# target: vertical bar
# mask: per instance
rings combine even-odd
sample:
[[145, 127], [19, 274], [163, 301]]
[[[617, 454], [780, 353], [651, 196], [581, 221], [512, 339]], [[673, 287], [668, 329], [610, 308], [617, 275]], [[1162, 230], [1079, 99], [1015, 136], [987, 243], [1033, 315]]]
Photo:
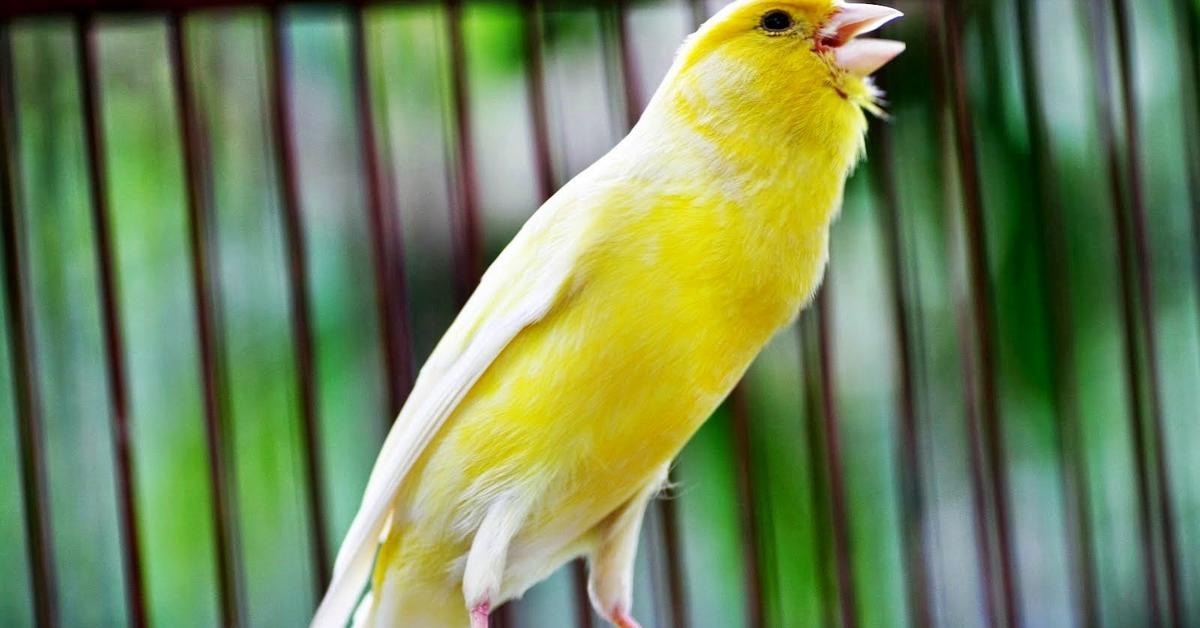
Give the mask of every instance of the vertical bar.
[[891, 286], [894, 330], [897, 346], [896, 372], [899, 385], [897, 400], [897, 442], [898, 477], [909, 624], [914, 628], [932, 625], [933, 619], [929, 593], [929, 549], [924, 530], [926, 515], [926, 499], [921, 478], [921, 434], [925, 429], [917, 411], [915, 366], [917, 359], [911, 329], [904, 246], [900, 225], [900, 205], [896, 183], [891, 132], [884, 124], [874, 130], [875, 181], [882, 204], [886, 253]]
[[[979, 438], [978, 411], [973, 401], [976, 397], [975, 377], [971, 364], [969, 335], [965, 315], [960, 312], [956, 322], [960, 345], [963, 349], [960, 353], [960, 361], [963, 378], [970, 482], [972, 517], [976, 555], [979, 562], [979, 587], [985, 607], [986, 626], [995, 627], [1001, 625], [1000, 602], [997, 598], [992, 552], [988, 526], [986, 489], [981, 451], [978, 446]], [[946, 120], [947, 103], [949, 99], [944, 77], [947, 73], [941, 21], [938, 17], [945, 12], [945, 0], [937, 0], [927, 24], [931, 53], [932, 89], [939, 147], [948, 146], [952, 131]], [[943, 152], [943, 160], [948, 162]]]
[[281, 8], [277, 5], [271, 8], [269, 26], [270, 43], [273, 59], [270, 70], [270, 85], [275, 142], [276, 162], [279, 171], [282, 199], [282, 216], [286, 251], [293, 341], [296, 363], [296, 382], [300, 405], [301, 433], [304, 449], [309, 527], [312, 535], [311, 553], [314, 599], [320, 600], [330, 574], [328, 543], [324, 522], [325, 499], [320, 474], [322, 469], [320, 436], [318, 428], [316, 390], [305, 237], [297, 182], [295, 141], [291, 126], [292, 114], [290, 79], [290, 52]]
[[697, 29], [707, 20], [708, 13], [705, 0], [687, 0], [686, 3], [689, 10], [693, 28]]
[[[895, 449], [898, 465], [898, 487], [901, 515], [902, 550], [904, 555], [905, 585], [909, 625], [915, 628], [933, 625], [933, 615], [930, 597], [929, 548], [924, 528], [926, 517], [926, 499], [922, 476], [920, 443], [924, 429], [917, 410], [916, 364], [919, 360], [914, 343], [907, 286], [909, 285], [905, 246], [900, 223], [900, 203], [896, 183], [891, 129], [886, 125], [878, 125], [872, 132], [873, 151], [878, 167], [872, 169], [877, 193], [882, 200], [884, 237], [892, 300], [894, 333], [897, 345], [896, 374], [899, 384], [899, 393], [896, 398], [898, 439]], [[889, 75], [876, 78], [881, 81]]]
[[[1144, 200], [1141, 183], [1136, 105], [1132, 84], [1131, 51], [1118, 51], [1126, 129], [1126, 168], [1122, 168], [1116, 128], [1117, 121], [1113, 98], [1112, 71], [1108, 57], [1110, 46], [1104, 0], [1092, 0], [1089, 4], [1097, 89], [1096, 100], [1100, 139], [1104, 150], [1115, 224], [1119, 264], [1129, 409], [1139, 504], [1139, 523], [1142, 547], [1143, 570], [1151, 625], [1179, 625], [1177, 582], [1174, 569], [1174, 551], [1169, 495], [1164, 489], [1159, 506], [1164, 545], [1168, 545], [1165, 569], [1167, 581], [1167, 609], [1162, 606], [1154, 521], [1154, 475], [1158, 476], [1158, 488], [1166, 489], [1165, 467], [1161, 442], [1161, 405], [1159, 401], [1154, 340], [1153, 296], [1149, 280], [1149, 257], [1146, 245]], [[1118, 48], [1129, 45], [1125, 11], [1122, 4], [1114, 4]], [[1152, 444], [1159, 452], [1158, 468], [1152, 468], [1148, 458]], [[1143, 301], [1138, 308], [1138, 291]]]
[[99, 78], [98, 39], [93, 15], [87, 14], [75, 18], [77, 61], [83, 100], [84, 122], [88, 160], [88, 181], [99, 278], [100, 302], [105, 352], [105, 363], [113, 438], [119, 532], [121, 539], [123, 576], [129, 624], [136, 627], [146, 626], [139, 534], [136, 514], [128, 422], [128, 392], [120, 313], [118, 308], [119, 292], [113, 255], [110, 215], [107, 195], [106, 170]]
[[1151, 625], [1162, 625], [1162, 611], [1159, 604], [1159, 586], [1155, 558], [1148, 474], [1142, 427], [1144, 423], [1140, 363], [1138, 359], [1135, 300], [1129, 250], [1124, 187], [1121, 176], [1120, 157], [1118, 153], [1112, 97], [1111, 72], [1107, 56], [1109, 48], [1106, 18], [1102, 0], [1089, 1], [1090, 17], [1089, 28], [1095, 63], [1097, 121], [1101, 144], [1105, 153], [1106, 169], [1114, 219], [1120, 274], [1119, 286], [1122, 296], [1121, 307], [1126, 365], [1126, 383], [1129, 401], [1130, 428], [1134, 443], [1133, 451], [1139, 507], [1139, 525], [1142, 559], [1142, 578], [1146, 585], [1146, 595]]
[[635, 126], [641, 114], [644, 101], [638, 79], [639, 73], [632, 49], [632, 44], [627, 22], [627, 0], [615, 0], [616, 12], [613, 18], [618, 48], [618, 57], [623, 83], [623, 90], [627, 128], [631, 129]]
[[688, 628], [691, 624], [688, 609], [687, 587], [684, 579], [685, 567], [680, 536], [680, 525], [678, 521], [678, 507], [674, 495], [656, 500], [660, 521], [660, 531], [663, 536], [663, 550], [665, 555], [669, 605], [671, 625], [677, 628]]
[[828, 281], [817, 297], [814, 310], [817, 341], [822, 447], [824, 454], [823, 464], [828, 482], [829, 511], [832, 536], [838, 606], [842, 628], [855, 628], [857, 624], [856, 604], [857, 596], [853, 578], [850, 543], [849, 514], [844, 481], [837, 405], [831, 322], [832, 294]]
[[534, 168], [539, 199], [543, 202], [553, 194], [556, 186], [550, 148], [548, 119], [546, 98], [543, 53], [542, 4], [540, 0], [520, 0], [524, 21], [524, 37], [526, 68], [525, 76], [527, 96], [530, 108], [530, 121], [533, 134], [534, 156]]
[[1195, 282], [1200, 286], [1200, 7], [1190, 0], [1173, 0], [1174, 19], [1178, 29], [1178, 35], [1181, 100], [1185, 135], [1189, 198], [1191, 208], [1194, 270]]
[[[1130, 393], [1130, 425], [1134, 438], [1134, 459], [1138, 477], [1144, 566], [1153, 622], [1167, 626], [1180, 626], [1183, 619], [1175, 537], [1174, 510], [1171, 506], [1170, 482], [1163, 439], [1163, 410], [1159, 392], [1157, 341], [1154, 337], [1154, 297], [1151, 275], [1150, 239], [1147, 232], [1145, 195], [1142, 185], [1138, 107], [1135, 91], [1132, 32], [1126, 1], [1112, 0], [1109, 5], [1115, 23], [1118, 72], [1126, 154], [1122, 168], [1108, 54], [1109, 44], [1102, 0], [1091, 1], [1093, 55], [1096, 60], [1100, 133], [1106, 152], [1114, 211], [1117, 225], [1118, 255], [1121, 259], [1121, 279]], [[1158, 583], [1158, 544], [1162, 545], [1162, 566], [1165, 589]], [[1162, 595], [1166, 596], [1166, 609], [1162, 608]], [[1153, 520], [1157, 513], [1157, 531]]]
[[356, 2], [349, 7], [352, 78], [360, 147], [366, 176], [368, 217], [374, 266], [376, 295], [386, 378], [387, 406], [384, 418], [386, 427], [390, 427], [412, 385], [413, 376], [403, 245], [394, 208], [394, 196], [388, 195], [385, 186], [386, 175], [381, 163], [374, 122], [366, 45], [365, 16], [362, 6]]
[[743, 581], [746, 592], [746, 625], [752, 628], [764, 626], [764, 607], [762, 574], [759, 552], [760, 548], [756, 507], [757, 503], [751, 462], [753, 458], [749, 407], [744, 383], [740, 383], [729, 396], [733, 422], [733, 446], [737, 487], [740, 495], [739, 506], [741, 549], [744, 565]]
[[1016, 559], [1010, 526], [1007, 467], [997, 388], [997, 370], [995, 350], [995, 326], [988, 268], [988, 255], [983, 213], [983, 200], [974, 143], [972, 115], [967, 94], [962, 36], [961, 0], [952, 0], [945, 5], [944, 13], [952, 94], [952, 109], [963, 200], [971, 300], [971, 309], [979, 382], [979, 414], [981, 443], [994, 530], [1001, 588], [1001, 604], [1006, 625], [1015, 628], [1021, 625]]
[[4, 18], [0, 23], [0, 236], [3, 240], [4, 284], [7, 326], [15, 402], [15, 414], [19, 448], [23, 506], [30, 581], [33, 598], [33, 617], [37, 625], [52, 628], [58, 625], [57, 590], [55, 575], [41, 404], [36, 377], [37, 371], [25, 251], [24, 224], [20, 206], [21, 198], [17, 143], [17, 123], [10, 36], [12, 23]]
[[238, 524], [236, 502], [228, 442], [220, 371], [217, 285], [213, 278], [216, 261], [215, 245], [211, 240], [214, 219], [202, 183], [202, 173], [208, 165], [204, 148], [207, 144], [201, 126], [201, 116], [197, 109], [192, 74], [186, 51], [184, 20], [182, 14], [173, 11], [168, 18], [169, 57], [184, 163], [193, 295], [197, 328], [202, 386], [206, 444], [208, 455], [208, 479], [211, 493], [221, 621], [224, 626], [241, 625], [240, 590], [237, 566], [239, 562], [236, 546]]
[[994, 628], [1005, 626], [1005, 619], [1002, 613], [1005, 606], [1001, 592], [996, 585], [996, 559], [989, 514], [988, 484], [985, 463], [986, 454], [982, 446], [980, 413], [975, 401], [978, 395], [978, 385], [972, 363], [970, 325], [967, 312], [960, 312], [956, 318], [957, 335], [961, 347], [960, 364], [964, 382], [964, 401], [966, 408], [967, 441], [971, 489], [973, 521], [977, 555], [980, 561], [980, 587], [986, 608], [987, 626]]
[[[574, 560], [571, 566], [571, 575], [573, 592], [573, 604], [575, 611], [575, 624], [577, 628], [592, 628], [594, 624], [588, 591], [588, 575], [586, 563], [582, 557]], [[512, 623], [507, 624], [511, 627]]]
[[798, 334], [802, 366], [802, 385], [804, 393], [804, 436], [810, 468], [809, 492], [814, 524], [813, 547], [817, 593], [820, 603], [820, 625], [832, 628], [838, 627], [838, 606], [833, 599], [837, 588], [828, 540], [832, 535], [831, 513], [829, 493], [828, 465], [824, 463], [826, 456], [824, 445], [821, 399], [821, 372], [819, 367], [818, 332], [815, 317], [819, 315], [815, 307], [801, 315]]
[[1148, 379], [1150, 410], [1148, 429], [1153, 450], [1154, 470], [1158, 500], [1158, 520], [1169, 617], [1171, 625], [1180, 626], [1184, 620], [1179, 572], [1177, 543], [1166, 447], [1157, 350], [1155, 304], [1152, 276], [1152, 265], [1140, 150], [1141, 142], [1136, 93], [1133, 29], [1127, 0], [1111, 0], [1115, 15], [1125, 134], [1125, 166], [1129, 184], [1137, 283], [1141, 296], [1141, 322], [1144, 347], [1145, 371]]
[[1056, 424], [1056, 437], [1063, 495], [1064, 523], [1073, 601], [1078, 626], [1098, 626], [1100, 622], [1094, 566], [1087, 471], [1080, 411], [1075, 394], [1074, 362], [1075, 344], [1070, 304], [1070, 282], [1066, 249], [1068, 240], [1060, 205], [1057, 200], [1049, 143], [1049, 128], [1044, 114], [1039, 63], [1034, 35], [1037, 31], [1036, 11], [1032, 0], [1017, 0], [1018, 51], [1020, 56], [1022, 89], [1030, 147], [1028, 175], [1035, 189], [1032, 207], [1039, 226], [1037, 247], [1038, 265], [1045, 273], [1043, 281], [1043, 301], [1050, 327], [1050, 368]]
[[456, 133], [454, 140], [454, 160], [457, 170], [453, 184], [451, 220], [456, 255], [457, 289], [460, 303], [465, 303], [476, 285], [482, 271], [482, 246], [478, 217], [477, 180], [472, 140], [464, 42], [462, 28], [462, 0], [445, 0], [447, 32], [450, 49], [452, 102]]
[[[669, 498], [654, 501], [658, 508], [666, 562], [666, 571], [671, 618], [676, 628], [686, 628], [691, 625], [688, 595], [685, 578], [686, 570], [682, 548], [681, 531], [678, 520], [678, 506], [675, 499]], [[620, 89], [624, 99], [626, 133], [632, 129], [641, 115], [643, 103], [638, 85], [639, 70], [632, 49], [632, 45], [626, 25], [627, 7], [625, 0], [616, 0], [615, 15], [610, 16], [615, 27], [615, 35], [620, 76], [620, 85], [609, 85], [608, 90]], [[675, 486], [673, 468], [667, 484]], [[603, 23], [604, 13], [601, 17]]]

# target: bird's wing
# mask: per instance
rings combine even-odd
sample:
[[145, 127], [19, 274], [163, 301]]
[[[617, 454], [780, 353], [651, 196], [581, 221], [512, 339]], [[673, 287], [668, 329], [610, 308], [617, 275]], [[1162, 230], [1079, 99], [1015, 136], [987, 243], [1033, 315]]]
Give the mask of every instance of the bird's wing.
[[580, 203], [561, 200], [561, 194], [538, 211], [488, 270], [476, 290], [423, 367], [411, 393], [387, 437], [372, 472], [359, 510], [355, 517], [338, 554], [330, 586], [311, 623], [312, 628], [343, 628], [369, 575], [379, 541], [403, 480], [423, 451], [459, 403], [493, 361], [521, 330], [543, 318], [572, 287], [575, 264], [587, 235], [590, 212], [581, 210]]

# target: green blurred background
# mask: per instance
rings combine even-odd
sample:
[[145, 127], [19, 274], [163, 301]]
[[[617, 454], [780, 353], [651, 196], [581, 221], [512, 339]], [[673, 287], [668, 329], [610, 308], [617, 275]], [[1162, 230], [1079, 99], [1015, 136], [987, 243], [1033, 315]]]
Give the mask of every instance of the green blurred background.
[[[1113, 219], [1096, 116], [1096, 88], [1083, 1], [1038, 0], [1034, 41], [1050, 135], [1042, 173], [1031, 173], [1014, 0], [967, 3], [964, 64], [983, 184], [991, 285], [996, 305], [1000, 399], [1025, 626], [1066, 626], [1077, 620], [1072, 604], [1052, 394], [1051, 348], [1036, 234], [1034, 174], [1053, 182], [1069, 244], [1063, 251], [1076, 352], [1066, 369], [1081, 417], [1101, 615], [1105, 626], [1146, 625]], [[102, 15], [99, 43], [105, 150], [130, 389], [137, 505], [151, 621], [158, 626], [204, 626], [218, 623], [215, 565], [181, 151], [162, 15]], [[188, 45], [210, 141], [223, 347], [247, 618], [253, 626], [303, 626], [314, 606], [280, 203], [271, 139], [265, 12], [250, 9], [199, 12], [187, 19]], [[53, 14], [11, 22], [22, 199], [62, 625], [113, 626], [125, 623], [112, 449], [73, 24]], [[939, 99], [932, 2], [908, 2], [908, 18], [887, 31], [911, 46], [885, 73], [908, 302], [916, 343], [922, 474], [935, 617], [942, 626], [985, 626], [973, 532], [959, 330], [968, 297], [959, 173]], [[384, 388], [361, 161], [351, 92], [349, 14], [339, 7], [306, 6], [284, 13], [293, 54], [294, 118], [316, 347], [318, 397], [329, 536], [337, 542], [348, 527], [383, 435]], [[876, 159], [870, 158], [849, 183], [844, 211], [834, 230], [830, 317], [859, 620], [864, 627], [905, 626], [907, 620], [898, 490], [896, 336]], [[1132, 7], [1137, 103], [1150, 233], [1164, 424], [1185, 612], [1200, 624], [1200, 328], [1186, 155], [1189, 140], [1179, 74], [1180, 38], [1170, 0], [1138, 0]], [[449, 205], [454, 164], [446, 12], [435, 4], [384, 5], [367, 8], [368, 51], [377, 117], [403, 231], [415, 360], [423, 361], [456, 311]], [[830, 543], [815, 524], [803, 354], [795, 329], [774, 339], [746, 380], [756, 517], [767, 626], [820, 626], [826, 604], [819, 548]], [[470, 1], [463, 9], [471, 115], [486, 251], [494, 256], [538, 204], [525, 76], [524, 24], [518, 4]], [[723, 409], [700, 432], [679, 459], [675, 489], [692, 626], [745, 626], [745, 592], [732, 417]], [[550, 5], [544, 17], [547, 106], [557, 184], [587, 166], [623, 134], [625, 115], [607, 8]], [[0, 350], [0, 577], [0, 626], [32, 625], [8, 340]], [[632, 4], [627, 21], [643, 95], [653, 90], [692, 23], [691, 7], [678, 0]], [[648, 627], [667, 626], [660, 526], [653, 515], [640, 555], [636, 614]], [[562, 626], [572, 614], [571, 578], [564, 571], [530, 592], [514, 611], [522, 626]]]

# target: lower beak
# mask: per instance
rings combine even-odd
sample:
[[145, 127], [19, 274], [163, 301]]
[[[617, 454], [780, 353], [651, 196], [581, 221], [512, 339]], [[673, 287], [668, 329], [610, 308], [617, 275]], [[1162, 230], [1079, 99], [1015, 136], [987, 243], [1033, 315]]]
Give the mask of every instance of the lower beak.
[[848, 72], [864, 77], [873, 73], [904, 51], [906, 46], [903, 42], [869, 38], [855, 39], [859, 35], [873, 31], [902, 16], [901, 12], [890, 7], [858, 3], [841, 3], [823, 29], [823, 41], [834, 49], [836, 63]]
[[835, 50], [835, 59], [837, 64], [850, 73], [864, 77], [871, 75], [904, 51], [906, 47], [905, 43], [897, 41], [881, 39], [864, 38], [852, 40]]

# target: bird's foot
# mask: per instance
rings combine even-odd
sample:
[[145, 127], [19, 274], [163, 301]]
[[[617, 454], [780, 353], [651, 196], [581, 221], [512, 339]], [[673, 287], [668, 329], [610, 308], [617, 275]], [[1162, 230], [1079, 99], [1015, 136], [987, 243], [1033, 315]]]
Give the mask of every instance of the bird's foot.
[[628, 611], [618, 607], [614, 609], [611, 616], [611, 620], [617, 628], [641, 628], [640, 624], [630, 615]]
[[490, 604], [486, 601], [478, 604], [470, 610], [471, 628], [488, 628], [489, 624]]

